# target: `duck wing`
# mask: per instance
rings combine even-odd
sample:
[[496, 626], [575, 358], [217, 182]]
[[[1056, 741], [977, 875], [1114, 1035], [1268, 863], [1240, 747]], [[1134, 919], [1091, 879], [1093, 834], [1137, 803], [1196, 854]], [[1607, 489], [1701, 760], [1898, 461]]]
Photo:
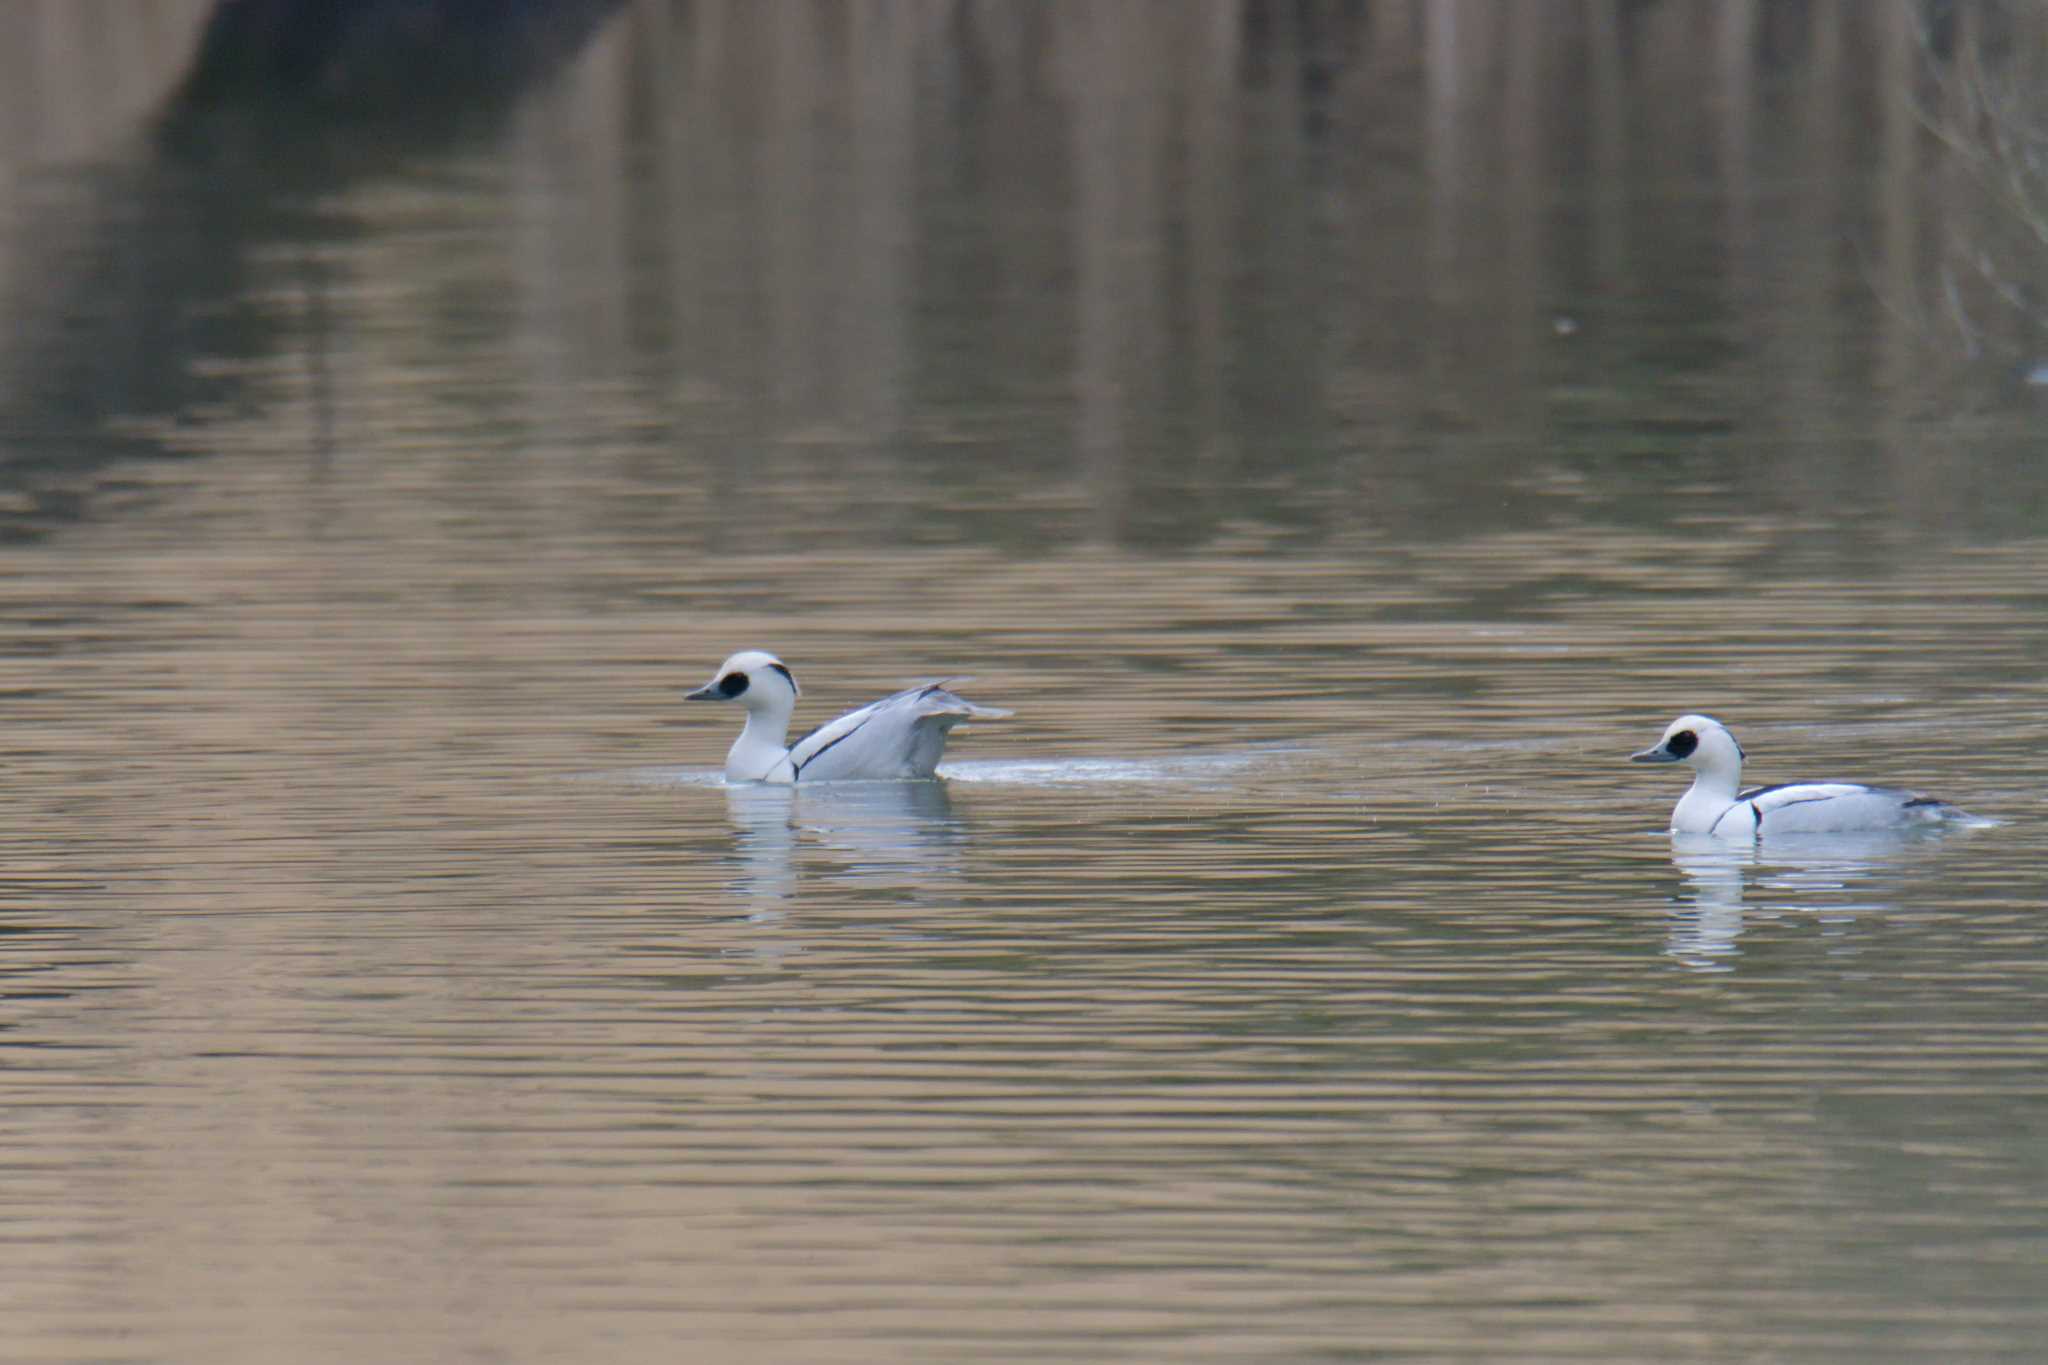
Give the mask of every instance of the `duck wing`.
[[1902, 827], [1960, 816], [1958, 809], [1936, 798], [1923, 796], [1907, 790], [1833, 782], [1789, 784], [1752, 789], [1738, 794], [1737, 803], [1750, 805], [1756, 811], [1759, 833], [1817, 833]]
[[790, 748], [789, 759], [797, 781], [924, 779], [931, 778], [943, 751], [948, 730], [965, 720], [1007, 718], [1012, 712], [971, 703], [949, 691], [943, 683], [931, 683], [904, 690], [850, 712], [800, 737]]

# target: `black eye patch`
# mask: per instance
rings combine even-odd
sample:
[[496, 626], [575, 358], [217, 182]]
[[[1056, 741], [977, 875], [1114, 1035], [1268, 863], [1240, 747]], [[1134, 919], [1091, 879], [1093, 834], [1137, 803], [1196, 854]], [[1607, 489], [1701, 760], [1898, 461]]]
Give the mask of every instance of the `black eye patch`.
[[724, 698], [731, 699], [740, 696], [750, 684], [745, 674], [734, 672], [720, 679], [717, 689]]
[[1665, 746], [1666, 751], [1675, 758], [1682, 759], [1694, 752], [1698, 745], [1697, 735], [1692, 730], [1686, 730], [1670, 737]]

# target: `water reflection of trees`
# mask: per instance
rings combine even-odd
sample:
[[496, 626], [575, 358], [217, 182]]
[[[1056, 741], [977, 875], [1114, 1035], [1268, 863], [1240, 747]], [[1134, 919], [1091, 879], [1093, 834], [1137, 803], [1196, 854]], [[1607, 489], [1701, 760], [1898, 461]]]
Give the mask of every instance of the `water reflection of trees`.
[[[1960, 195], [1926, 126], [1923, 12], [1913, 4], [1603, 3], [1059, 3], [1031, 6], [927, 0], [864, 9], [704, 0], [634, 10], [639, 37], [619, 68], [658, 124], [666, 203], [706, 197], [720, 212], [689, 215], [664, 280], [678, 367], [734, 397], [749, 439], [731, 443], [729, 481], [757, 478], [763, 458], [808, 482], [839, 473], [850, 493], [882, 482], [916, 506], [923, 481], [989, 485], [988, 515], [964, 517], [977, 539], [1019, 534], [1010, 492], [1027, 483], [1064, 489], [1098, 532], [1129, 542], [1203, 540], [1245, 514], [1309, 531], [1366, 520], [1446, 531], [1498, 523], [1503, 497], [1539, 520], [1554, 495], [1577, 516], [1590, 481], [1628, 490], [1611, 509], [1620, 519], [1667, 521], [1672, 490], [1719, 483], [1759, 508], [1869, 505], [1925, 530], [2029, 530], [2010, 491], [2041, 484], [2026, 436], [2006, 445], [1925, 423], [1984, 397], [1930, 364], [1952, 348], [1922, 310], [1949, 240], [1996, 211], [1981, 195]], [[655, 87], [670, 60], [692, 73], [691, 89], [666, 101]]]
[[[305, 0], [219, 0], [122, 9], [39, 0], [8, 12], [39, 40], [0, 48], [0, 90], [31, 106], [30, 118], [0, 121], [0, 170], [21, 168], [0, 190], [0, 492], [0, 530], [32, 533], [82, 514], [121, 461], [172, 453], [163, 428], [208, 423], [259, 401], [245, 371], [284, 361], [317, 370], [343, 317], [325, 305], [328, 292], [345, 284], [319, 260], [360, 224], [321, 201], [398, 173], [412, 161], [470, 150], [500, 131], [509, 110], [577, 53], [623, 0], [558, 0], [546, 5], [470, 6], [446, 0], [371, 0], [340, 6]], [[34, 166], [54, 153], [77, 164]], [[153, 107], [141, 107], [136, 90], [155, 91]]]
[[[1927, 420], [2010, 396], [1928, 363], [1954, 349], [1940, 317], [1957, 244], [1987, 239], [2008, 210], [1928, 127], [1959, 73], [2004, 69], [2048, 28], [2048, 13], [2008, 3], [1767, 5], [1753, 0], [1372, 3], [1368, 0], [1057, 0], [1025, 6], [986, 0], [640, 0], [599, 31], [587, 56], [510, 121], [501, 153], [534, 196], [487, 316], [413, 318], [450, 355], [492, 336], [478, 368], [527, 359], [537, 372], [496, 378], [559, 428], [599, 386], [618, 430], [660, 433], [610, 455], [637, 479], [711, 488], [709, 528], [743, 535], [788, 518], [784, 491], [900, 518], [894, 534], [997, 540], [1089, 535], [1140, 545], [1202, 542], [1247, 516], [1315, 535], [1342, 524], [1453, 534], [1599, 501], [1614, 520], [1665, 521], [1673, 490], [1711, 485], [1760, 508], [1863, 507], [1935, 532], [2032, 531], [2047, 478], [2025, 438]], [[236, 195], [164, 194], [161, 174], [133, 177], [139, 204], [103, 205], [129, 272], [125, 295], [55, 353], [17, 335], [38, 429], [97, 431], [231, 402], [219, 381], [191, 383], [193, 331], [163, 322], [166, 298], [217, 360], [266, 358], [362, 321], [347, 309], [277, 302], [278, 247], [322, 262], [289, 282], [300, 293], [337, 289], [335, 240], [377, 227], [374, 205], [309, 215], [303, 207], [361, 185], [373, 158], [279, 156], [291, 203], [261, 203], [261, 179], [222, 180], [221, 145], [205, 143], [205, 180]], [[2022, 355], [2025, 326], [1973, 310], [1973, 342], [1985, 355]], [[220, 81], [193, 79], [167, 127], [191, 133], [190, 101], [222, 102]], [[22, 234], [12, 250], [17, 292], [51, 281]], [[149, 150], [175, 171], [195, 154], [188, 137]], [[2024, 292], [2040, 272], [2013, 252], [2006, 282]], [[451, 152], [409, 137], [397, 149], [417, 159]], [[921, 512], [937, 496], [949, 510], [943, 533]], [[446, 282], [416, 281], [420, 299], [447, 299]], [[1063, 511], [1020, 518], [1025, 496]]]

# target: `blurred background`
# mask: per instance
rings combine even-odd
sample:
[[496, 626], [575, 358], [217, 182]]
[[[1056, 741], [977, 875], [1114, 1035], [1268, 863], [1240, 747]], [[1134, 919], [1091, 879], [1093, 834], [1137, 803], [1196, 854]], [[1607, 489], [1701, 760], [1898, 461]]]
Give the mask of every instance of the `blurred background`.
[[789, 523], [791, 490], [901, 509], [882, 533], [926, 542], [1190, 546], [1243, 517], [1313, 537], [1363, 526], [1543, 524], [1563, 482], [1593, 480], [1615, 516], [1644, 515], [1671, 487], [1613, 475], [1639, 465], [1740, 480], [1746, 498], [1883, 513], [1914, 532], [1993, 534], [2036, 526], [2037, 461], [1999, 460], [1997, 493], [1978, 440], [2028, 434], [2038, 396], [2015, 382], [2043, 360], [2031, 87], [2041, 42], [2039, 7], [2024, 4], [1634, 3], [973, 3], [293, 3], [36, 4], [12, 8], [4, 77], [6, 474], [22, 534], [83, 514], [109, 457], [206, 453], [255, 441], [325, 459], [408, 426], [415, 468], [449, 453], [521, 519], [569, 512], [493, 461], [517, 453], [644, 493], [645, 530], [770, 538]]
[[[2048, 6], [2006, 0], [12, 0], [0, 14], [0, 839], [0, 1354], [31, 1359], [2014, 1359], [2046, 1333], [2040, 761], [2048, 626]], [[740, 647], [777, 650], [806, 687], [800, 727], [915, 679], [951, 674], [1017, 719], [956, 733], [945, 785], [854, 794], [734, 792], [715, 781], [738, 716], [678, 700]], [[2003, 824], [1931, 845], [1684, 851], [1662, 834], [1678, 780], [1616, 763], [1690, 708], [1728, 719], [1762, 781], [1839, 776], [1925, 784]]]

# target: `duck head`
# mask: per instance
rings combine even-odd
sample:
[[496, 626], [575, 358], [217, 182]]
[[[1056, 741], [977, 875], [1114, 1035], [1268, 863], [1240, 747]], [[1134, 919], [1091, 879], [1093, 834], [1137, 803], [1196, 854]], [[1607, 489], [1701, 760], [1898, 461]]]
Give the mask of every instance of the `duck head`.
[[1671, 722], [1657, 744], [1630, 755], [1630, 761], [1638, 763], [1684, 763], [1694, 769], [1700, 782], [1719, 788], [1725, 786], [1729, 794], [1733, 794], [1739, 784], [1742, 764], [1746, 756], [1730, 731], [1716, 719], [1700, 714], [1687, 714]]
[[746, 650], [732, 655], [721, 664], [708, 684], [685, 694], [685, 701], [738, 701], [751, 712], [780, 712], [786, 715], [792, 710], [800, 690], [790, 670], [775, 656], [764, 651]]

